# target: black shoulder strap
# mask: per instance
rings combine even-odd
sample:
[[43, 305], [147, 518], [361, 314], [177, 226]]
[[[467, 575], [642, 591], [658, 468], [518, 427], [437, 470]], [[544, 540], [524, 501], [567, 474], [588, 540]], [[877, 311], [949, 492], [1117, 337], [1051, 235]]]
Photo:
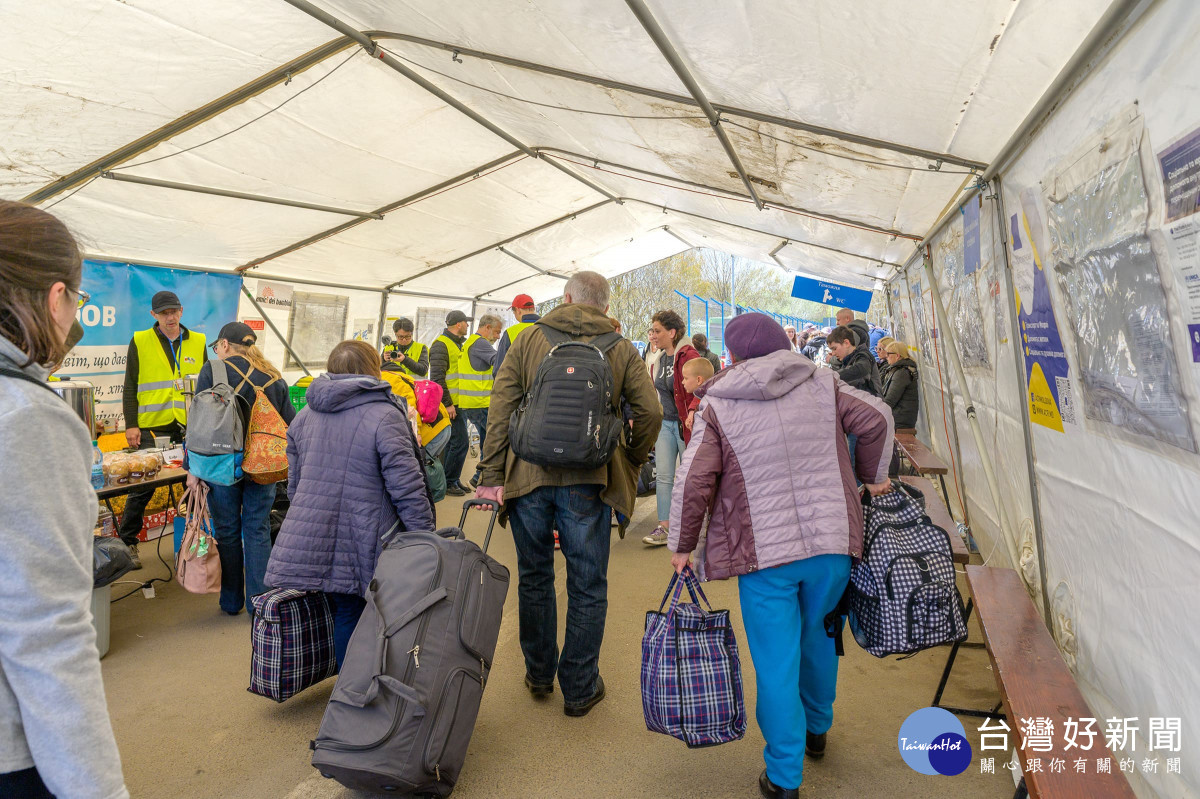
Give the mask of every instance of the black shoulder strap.
[[0, 375], [23, 380], [40, 386], [50, 391], [58, 396], [57, 392], [55, 392], [48, 382], [40, 380], [21, 371], [4, 367], [0, 367]]
[[599, 349], [602, 353], [606, 354], [610, 350], [624, 337], [620, 334], [615, 331], [599, 336], [592, 340], [591, 344]]
[[552, 348], [557, 345], [569, 342], [573, 340], [569, 335], [540, 321], [534, 323], [539, 326]]

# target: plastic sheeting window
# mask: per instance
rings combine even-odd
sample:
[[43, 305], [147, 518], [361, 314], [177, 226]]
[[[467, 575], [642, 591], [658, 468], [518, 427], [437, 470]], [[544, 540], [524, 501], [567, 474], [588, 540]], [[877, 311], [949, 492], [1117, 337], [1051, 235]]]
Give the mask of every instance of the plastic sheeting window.
[[1065, 167], [1051, 176], [1045, 186], [1053, 269], [1073, 335], [1080, 372], [1084, 410], [1089, 418], [1113, 425], [1120, 430], [1195, 452], [1195, 443], [1182, 393], [1159, 269], [1147, 232], [1148, 204], [1138, 151], [1142, 132], [1139, 118], [1065, 161]]
[[928, 365], [934, 365], [933, 344], [929, 325], [926, 318], [926, 309], [921, 268], [919, 265], [909, 272], [909, 297], [914, 320], [915, 334], [923, 361]]
[[[330, 352], [346, 335], [350, 297], [296, 291], [293, 295], [292, 313], [289, 322], [288, 338], [290, 346], [303, 360], [304, 366], [310, 369], [320, 369], [325, 367]], [[288, 354], [286, 369], [297, 369], [300, 365]]]
[[935, 274], [939, 274], [948, 288], [948, 301], [947, 312], [963, 366], [969, 368], [992, 369], [983, 326], [984, 322], [976, 283], [983, 273], [980, 269], [979, 220], [977, 199], [972, 198], [964, 208], [974, 207], [974, 233], [975, 239], [972, 269], [967, 273], [968, 260], [972, 257], [964, 235], [964, 224], [961, 220], [950, 227], [933, 248]]

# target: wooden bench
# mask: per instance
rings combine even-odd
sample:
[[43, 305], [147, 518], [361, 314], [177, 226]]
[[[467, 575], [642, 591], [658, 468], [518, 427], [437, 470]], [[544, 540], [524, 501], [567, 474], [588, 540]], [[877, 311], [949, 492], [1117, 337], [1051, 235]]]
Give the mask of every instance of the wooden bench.
[[936, 455], [926, 446], [918, 440], [914, 431], [904, 429], [895, 431], [894, 439], [902, 454], [919, 475], [937, 475], [943, 494], [948, 500], [949, 496], [946, 486], [944, 477], [949, 471], [948, 465]]
[[[1015, 797], [1025, 796], [1076, 799], [1100, 799], [1110, 797], [1135, 797], [1118, 765], [1118, 759], [1105, 746], [1103, 719], [1099, 719], [1093, 728], [1097, 733], [1090, 750], [1067, 749], [1063, 733], [1067, 719], [1095, 718], [1018, 574], [1010, 569], [968, 565], [966, 572], [1007, 718], [1012, 721], [1009, 742], [1016, 746], [1025, 773]], [[1049, 718], [1054, 727], [1048, 752], [1026, 747], [1020, 719]], [[1107, 756], [1112, 757], [1112, 773], [1097, 773], [1095, 760]], [[1076, 772], [1074, 760], [1084, 758], [1088, 767], [1084, 773]], [[1027, 768], [1029, 760], [1041, 760], [1041, 771]], [[1053, 769], [1052, 759], [1064, 762], [1065, 768]]]

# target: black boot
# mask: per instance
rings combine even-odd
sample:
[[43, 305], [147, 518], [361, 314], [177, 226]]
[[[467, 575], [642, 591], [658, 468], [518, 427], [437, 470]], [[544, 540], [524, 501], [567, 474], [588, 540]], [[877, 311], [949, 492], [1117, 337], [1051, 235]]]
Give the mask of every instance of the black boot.
[[766, 799], [799, 799], [799, 788], [794, 788], [788, 789], [777, 786], [770, 780], [765, 769], [759, 777], [759, 786], [762, 796]]
[[819, 759], [825, 755], [827, 733], [817, 734], [806, 732], [806, 741], [805, 752], [810, 758]]

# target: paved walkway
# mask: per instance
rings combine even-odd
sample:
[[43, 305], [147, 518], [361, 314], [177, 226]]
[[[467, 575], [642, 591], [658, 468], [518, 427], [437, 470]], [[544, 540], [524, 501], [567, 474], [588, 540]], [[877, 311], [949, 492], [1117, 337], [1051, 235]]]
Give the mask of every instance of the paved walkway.
[[[491, 553], [514, 572], [495, 661], [464, 770], [454, 795], [461, 798], [590, 797], [756, 797], [763, 741], [753, 720], [754, 672], [740, 627], [735, 582], [715, 583], [705, 588], [716, 607], [732, 607], [743, 657], [745, 689], [751, 720], [745, 740], [716, 748], [689, 750], [680, 742], [647, 731], [642, 720], [639, 687], [640, 639], [645, 611], [658, 602], [669, 578], [669, 553], [663, 548], [648, 551], [639, 540], [653, 525], [654, 501], [642, 499], [627, 538], [621, 542], [613, 529], [608, 625], [600, 664], [609, 696], [585, 718], [564, 716], [558, 691], [546, 702], [535, 702], [522, 687], [523, 663], [517, 639], [515, 554], [508, 530], [497, 528]], [[133, 797], [340, 799], [359, 796], [314, 773], [307, 742], [314, 736], [334, 681], [317, 686], [280, 705], [247, 692], [250, 647], [247, 616], [229, 617], [219, 612], [215, 596], [193, 597], [174, 584], [160, 586], [153, 601], [136, 595], [112, 606], [112, 649], [103, 662], [108, 701]], [[978, 763], [955, 778], [921, 776], [904, 765], [897, 751], [896, 735], [906, 715], [930, 702], [946, 654], [941, 649], [904, 661], [879, 661], [865, 654], [848, 639], [827, 757], [807, 767], [802, 797], [954, 797], [1000, 799], [1013, 795], [1010, 772], [980, 776]], [[985, 652], [963, 650], [946, 701], [977, 706], [991, 706], [997, 697]], [[457, 524], [457, 504], [451, 497], [438, 508], [441, 524]], [[165, 571], [146, 544], [140, 553], [147, 569], [136, 576]], [[467, 522], [471, 538], [482, 541], [482, 513]], [[968, 740], [978, 749], [977, 722], [966, 719]], [[558, 586], [563, 598], [564, 565], [560, 555]], [[170, 560], [171, 539], [165, 538], [161, 550]]]

